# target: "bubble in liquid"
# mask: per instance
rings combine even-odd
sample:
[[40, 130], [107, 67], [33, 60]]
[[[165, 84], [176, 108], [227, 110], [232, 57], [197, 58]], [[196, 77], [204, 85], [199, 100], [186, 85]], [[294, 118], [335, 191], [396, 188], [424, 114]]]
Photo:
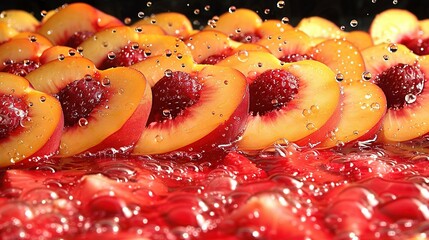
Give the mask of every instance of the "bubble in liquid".
[[281, 9], [285, 7], [285, 1], [281, 0], [282, 1], [278, 1], [277, 4], [277, 8], [280, 8]]
[[248, 60], [248, 51], [246, 50], [240, 50], [237, 54], [238, 60], [242, 62], [244, 62]]
[[65, 55], [63, 54], [59, 54], [58, 56], [58, 60], [61, 61], [65, 59]]
[[102, 86], [106, 86], [110, 85], [110, 79], [108, 77], [104, 77], [101, 82]]
[[29, 40], [32, 42], [36, 42], [37, 41], [37, 37], [33, 35], [31, 35], [30, 37], [29, 35]]
[[355, 19], [354, 19], [350, 21], [350, 26], [353, 27], [357, 27], [358, 23], [359, 22]]
[[173, 70], [168, 69], [166, 71], [165, 69], [164, 76], [168, 77], [171, 77], [173, 72], [171, 71]]
[[41, 96], [40, 99], [41, 102], [45, 102], [46, 101], [46, 97], [45, 96]]

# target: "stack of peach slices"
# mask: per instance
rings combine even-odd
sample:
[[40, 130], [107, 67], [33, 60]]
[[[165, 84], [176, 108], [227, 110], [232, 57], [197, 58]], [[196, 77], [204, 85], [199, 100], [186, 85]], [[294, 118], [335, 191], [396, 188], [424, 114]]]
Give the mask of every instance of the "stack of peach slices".
[[303, 18], [297, 26], [291, 26], [286, 19], [263, 20], [255, 12], [245, 9], [236, 9], [211, 19], [205, 27], [194, 29], [189, 19], [181, 14], [172, 12], [153, 15], [129, 24], [84, 3], [73, 3], [45, 13], [41, 22], [29, 13], [18, 10], [3, 11], [0, 16], [0, 78], [0, 165], [4, 167], [16, 164], [24, 166], [46, 159], [76, 156], [85, 157], [105, 155], [145, 155], [166, 158], [179, 156], [186, 161], [220, 157], [233, 150], [251, 154], [278, 144], [293, 143], [318, 149], [332, 149], [360, 143], [400, 143], [422, 138], [429, 132], [429, 98], [426, 82], [429, 77], [429, 20], [419, 20], [410, 12], [396, 9], [388, 10], [375, 17], [368, 31], [344, 31], [328, 20], [319, 17]]

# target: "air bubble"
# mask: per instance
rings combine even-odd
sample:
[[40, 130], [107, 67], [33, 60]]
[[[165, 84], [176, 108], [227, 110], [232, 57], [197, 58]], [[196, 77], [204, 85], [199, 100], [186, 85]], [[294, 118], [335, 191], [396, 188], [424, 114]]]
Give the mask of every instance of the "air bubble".
[[228, 80], [224, 80], [224, 85], [228, 85]]
[[136, 27], [134, 30], [136, 31], [134, 32], [140, 33], [144, 30], [140, 27]]
[[163, 140], [163, 136], [161, 135], [156, 135], [155, 137], [155, 141], [158, 142], [162, 142]]
[[277, 4], [277, 8], [281, 9], [285, 7], [285, 1], [281, 0], [282, 1], [278, 1]]
[[145, 49], [144, 51], [144, 55], [147, 57], [151, 55], [151, 50], [149, 49]]
[[171, 110], [169, 109], [165, 109], [162, 111], [162, 115], [165, 117], [171, 117]]
[[359, 22], [355, 19], [354, 19], [350, 21], [350, 26], [353, 27], [357, 27], [358, 23]]
[[165, 52], [167, 57], [170, 57], [172, 55], [172, 51], [168, 49], [166, 49]]
[[344, 75], [341, 73], [337, 73], [335, 79], [336, 77], [336, 81], [340, 82], [344, 80]]
[[380, 110], [381, 107], [379, 103], [375, 102], [370, 105], [370, 106], [372, 110]]
[[397, 51], [398, 49], [398, 48], [397, 44], [393, 43], [392, 43], [388, 45], [388, 50], [393, 53]]
[[76, 51], [74, 49], [70, 49], [68, 52], [68, 55], [71, 56], [75, 56], [76, 55]]
[[89, 122], [88, 121], [86, 118], [81, 118], [78, 120], [78, 124], [80, 127], [84, 127], [87, 126]]
[[366, 71], [362, 73], [362, 78], [363, 80], [368, 81], [372, 78], [372, 74], [369, 72]]

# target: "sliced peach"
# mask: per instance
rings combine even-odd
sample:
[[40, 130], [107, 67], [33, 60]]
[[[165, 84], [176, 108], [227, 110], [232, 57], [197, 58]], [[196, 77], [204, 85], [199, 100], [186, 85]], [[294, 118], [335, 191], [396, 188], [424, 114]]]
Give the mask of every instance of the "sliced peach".
[[[97, 9], [88, 4], [82, 3], [71, 3], [73, 4], [66, 5], [53, 14], [45, 21], [41, 25], [37, 32], [46, 37], [53, 43], [56, 45], [63, 45], [67, 44], [75, 33], [83, 34], [82, 38], [87, 37], [94, 33], [106, 28], [118, 26], [122, 26], [123, 24], [120, 20]], [[81, 37], [77, 37], [76, 42], [78, 43], [83, 39], [78, 39]], [[76, 47], [78, 44], [73, 43], [71, 47]]]
[[135, 26], [135, 31], [139, 32], [140, 33], [146, 34], [159, 35], [166, 35], [165, 31], [159, 26], [157, 25], [141, 24], [143, 25], [139, 25]]
[[382, 88], [386, 96], [388, 109], [383, 121], [381, 131], [379, 135], [380, 141], [387, 142], [398, 142], [410, 140], [426, 135], [429, 131], [429, 124], [426, 123], [429, 118], [429, 106], [424, 102], [429, 101], [429, 96], [426, 83], [427, 83], [429, 74], [428, 64], [429, 62], [426, 57], [420, 58], [403, 45], [399, 44], [386, 44], [381, 44], [365, 49], [362, 53], [368, 73], [372, 76], [371, 80]]
[[50, 40], [43, 36], [39, 34], [32, 32], [20, 32], [12, 37], [12, 39], [28, 39], [33, 42], [36, 42], [40, 44], [40, 51], [42, 51], [42, 52], [46, 49], [53, 46], [53, 45], [50, 41]]
[[364, 60], [359, 50], [351, 43], [345, 40], [335, 39], [329, 39], [318, 44], [311, 49], [308, 54], [312, 56], [312, 59], [316, 60], [325, 64], [332, 69], [337, 76], [337, 80], [342, 81], [350, 81], [354, 79], [361, 79], [362, 75], [365, 71], [365, 65]]
[[[119, 60], [122, 51], [124, 51], [124, 47], [133, 48], [128, 50], [138, 52], [141, 56], [141, 58], [135, 60], [143, 60], [148, 57], [159, 56], [157, 55], [179, 56], [191, 53], [184, 42], [177, 38], [172, 36], [168, 36], [143, 34], [130, 27], [124, 26], [107, 29], [96, 33], [93, 38], [88, 39], [81, 44], [78, 48], [82, 50], [83, 56], [93, 61], [98, 68], [105, 68], [106, 62], [109, 58]], [[138, 55], [133, 53], [122, 54], [128, 59], [121, 59], [124, 61], [133, 61], [131, 55]], [[130, 66], [128, 64], [124, 66]]]
[[4, 22], [0, 22], [0, 44], [5, 42], [10, 39], [14, 36], [18, 34], [19, 32], [15, 29], [10, 26], [6, 23]]
[[382, 120], [386, 112], [387, 108], [386, 98], [382, 90], [376, 85], [370, 82], [361, 80], [341, 83], [343, 90], [343, 102], [340, 120], [335, 129], [330, 132], [325, 140], [316, 147], [321, 148], [342, 147], [343, 145], [353, 143], [357, 141], [365, 141], [373, 139], [377, 134], [381, 127]]
[[[62, 134], [59, 156], [63, 157], [84, 154], [96, 154], [121, 152], [125, 153], [131, 149], [140, 136], [149, 115], [151, 104], [151, 93], [144, 77], [141, 73], [133, 69], [122, 67], [114, 68], [102, 71], [97, 70], [90, 60], [83, 58], [69, 58], [61, 60], [52, 61], [43, 65], [38, 69], [26, 76], [35, 89], [57, 96], [62, 104], [65, 117], [65, 127]], [[74, 110], [72, 106], [79, 106], [85, 102], [98, 101], [96, 104], [92, 105], [93, 110], [80, 109]], [[72, 92], [81, 88], [82, 84], [91, 84], [89, 87], [81, 89], [78, 94], [83, 94], [82, 98], [77, 98]], [[98, 98], [85, 99], [86, 93], [93, 95]], [[80, 111], [86, 111], [86, 115], [81, 114]], [[75, 121], [67, 120], [74, 117]], [[92, 94], [92, 89], [98, 90]], [[80, 115], [74, 116], [74, 112]], [[72, 104], [65, 104], [71, 101]]]
[[4, 22], [4, 23], [20, 32], [25, 31], [33, 32], [36, 31], [37, 27], [39, 26], [39, 22], [31, 13], [21, 10], [13, 9], [15, 10], [10, 10], [2, 11], [0, 14], [0, 22]]
[[[195, 64], [190, 56], [185, 55], [180, 59], [171, 57], [161, 56], [148, 59], [132, 66], [148, 77], [148, 81], [152, 86], [154, 99], [154, 105], [146, 128], [132, 154], [140, 155], [149, 154], [172, 154], [177, 153], [189, 156], [208, 154], [214, 157], [226, 148], [233, 148], [244, 128], [246, 123], [244, 120], [248, 110], [248, 90], [245, 77], [239, 72], [232, 68], [208, 65], [201, 65]], [[176, 116], [168, 115], [177, 108], [164, 108], [155, 104], [165, 98], [174, 98], [174, 94], [198, 96], [189, 106], [182, 108]], [[169, 81], [174, 81], [174, 88], [164, 88], [158, 89], [158, 84], [168, 84]], [[195, 84], [195, 88], [185, 88], [190, 92], [174, 91], [189, 84]], [[163, 116], [168, 109], [168, 113], [164, 118], [156, 120], [155, 116]], [[182, 80], [167, 76], [175, 76], [182, 76]], [[170, 91], [176, 92], [171, 96]], [[175, 84], [183, 80], [182, 84]], [[169, 102], [166, 104], [175, 104]]]
[[346, 40], [350, 42], [356, 46], [359, 50], [362, 50], [366, 48], [370, 47], [374, 45], [372, 38], [370, 34], [364, 31], [361, 31], [357, 30], [355, 31], [351, 31], [344, 34], [344, 40]]
[[425, 39], [428, 38], [429, 38], [429, 19], [423, 19], [425, 20], [420, 20], [419, 22], [419, 26], [420, 30], [421, 30], [419, 34], [421, 34], [421, 38]]
[[198, 63], [210, 64], [214, 64], [219, 61], [236, 52], [241, 51], [268, 51], [264, 47], [258, 44], [244, 43], [238, 42], [231, 40], [228, 36], [221, 32], [209, 30], [206, 30], [195, 33], [185, 40], [185, 44], [187, 45], [190, 50], [194, 60]]
[[176, 12], [165, 12], [163, 13], [158, 13], [144, 18], [136, 22], [131, 26], [138, 27], [145, 27], [145, 25], [155, 25], [160, 27], [166, 34], [184, 39], [193, 33], [193, 29], [192, 24], [188, 18], [184, 15], [180, 13]]
[[[239, 142], [239, 148], [243, 150], [259, 150], [270, 146], [277, 141], [283, 139], [303, 145], [308, 144], [317, 144], [325, 138], [328, 131], [332, 130], [337, 123], [338, 119], [340, 100], [340, 88], [335, 79], [335, 74], [325, 65], [317, 61], [307, 60], [282, 65], [280, 61], [273, 55], [262, 52], [249, 52], [247, 60], [242, 62], [236, 54], [216, 64], [222, 66], [232, 66], [247, 76], [250, 87], [250, 111], [248, 115], [248, 124], [242, 138]], [[265, 101], [269, 107], [262, 113], [252, 109], [252, 101], [258, 105], [258, 101]], [[269, 74], [265, 80], [269, 83], [262, 82], [260, 76], [275, 69], [273, 76], [281, 74], [286, 77], [275, 79]], [[286, 96], [271, 96], [270, 92], [278, 89], [281, 92], [290, 90], [294, 93]], [[266, 90], [251, 87], [256, 83], [262, 87], [270, 84], [271, 78], [279, 82], [272, 82], [273, 87]], [[282, 97], [289, 98], [283, 105], [278, 105]], [[290, 79], [296, 80], [296, 83], [282, 81]], [[271, 99], [266, 97], [276, 97]]]
[[44, 64], [51, 61], [56, 60], [61, 60], [65, 58], [66, 57], [82, 57], [82, 55], [75, 49], [70, 47], [57, 45], [58, 46], [53, 46], [45, 50], [40, 57], [39, 60], [41, 64]]
[[316, 16], [311, 16], [313, 17], [304, 18], [300, 21], [296, 27], [296, 29], [297, 29], [304, 32], [305, 33], [309, 36], [313, 38], [332, 39], [341, 37], [343, 33], [338, 26], [334, 23], [324, 18]]
[[[14, 107], [21, 113], [17, 114], [19, 122], [18, 126], [8, 126], [6, 136], [3, 131], [0, 140], [0, 146], [2, 150], [0, 153], [0, 166], [5, 167], [20, 162], [37, 161], [51, 156], [55, 154], [59, 148], [61, 133], [63, 126], [63, 117], [60, 103], [53, 97], [47, 94], [33, 89], [25, 78], [6, 73], [0, 73], [0, 95], [4, 102], [4, 97], [10, 99], [15, 97], [15, 101], [21, 100], [24, 106], [19, 107], [15, 102]], [[6, 105], [0, 108], [3, 114], [7, 113]], [[7, 123], [4, 121], [0, 121], [1, 128], [6, 127], [1, 125]], [[9, 104], [6, 101], [1, 104]]]
[[283, 21], [272, 19], [264, 21], [263, 21], [261, 25], [257, 28], [256, 33], [257, 35], [266, 37], [270, 36], [277, 35], [286, 31], [292, 30], [294, 29], [290, 24], [282, 22]]
[[376, 15], [372, 22], [370, 26], [369, 32], [375, 44], [386, 43], [399, 43], [403, 40], [412, 38], [418, 34], [419, 28], [419, 22], [416, 16], [412, 13], [407, 10], [401, 9], [388, 9]]
[[309, 36], [303, 32], [299, 30], [287, 30], [280, 34], [272, 35], [262, 38], [258, 43], [266, 48], [275, 56], [281, 60], [287, 62], [303, 59], [307, 59], [307, 57], [305, 56], [311, 47], [311, 40]]

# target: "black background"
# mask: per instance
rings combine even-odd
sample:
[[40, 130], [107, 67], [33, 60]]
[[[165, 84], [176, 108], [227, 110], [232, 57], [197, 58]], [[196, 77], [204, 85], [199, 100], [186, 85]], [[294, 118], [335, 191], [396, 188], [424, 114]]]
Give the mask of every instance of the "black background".
[[[289, 17], [291, 25], [296, 25], [301, 18], [316, 15], [326, 18], [347, 29], [351, 29], [350, 21], [354, 19], [358, 20], [358, 26], [352, 29], [367, 30], [370, 23], [376, 14], [388, 8], [400, 8], [407, 9], [414, 13], [419, 19], [429, 18], [429, 0], [284, 0], [285, 4], [283, 8], [278, 8], [277, 5], [278, 0], [272, 1], [264, 1], [242, 0], [238, 1], [204, 0], [181, 0], [177, 1], [171, 0], [146, 0], [124, 1], [100, 0], [94, 0], [90, 1], [84, 1], [107, 13], [115, 16], [122, 20], [128, 17], [133, 21], [139, 20], [138, 13], [143, 12], [146, 16], [155, 13], [168, 11], [172, 11], [184, 13], [192, 20], [197, 20], [204, 26], [208, 19], [227, 11], [230, 6], [234, 6], [238, 8], [243, 7], [251, 9], [258, 12], [263, 19], [267, 19]], [[22, 9], [31, 12], [39, 19], [41, 18], [40, 11], [54, 9], [66, 3], [78, 2], [77, 1], [33, 0], [19, 0], [11, 1], [1, 0], [0, 6], [0, 10], [15, 9]], [[199, 10], [199, 14], [194, 14], [195, 9]], [[210, 7], [206, 11], [206, 6]], [[264, 10], [269, 9], [269, 12]]]

